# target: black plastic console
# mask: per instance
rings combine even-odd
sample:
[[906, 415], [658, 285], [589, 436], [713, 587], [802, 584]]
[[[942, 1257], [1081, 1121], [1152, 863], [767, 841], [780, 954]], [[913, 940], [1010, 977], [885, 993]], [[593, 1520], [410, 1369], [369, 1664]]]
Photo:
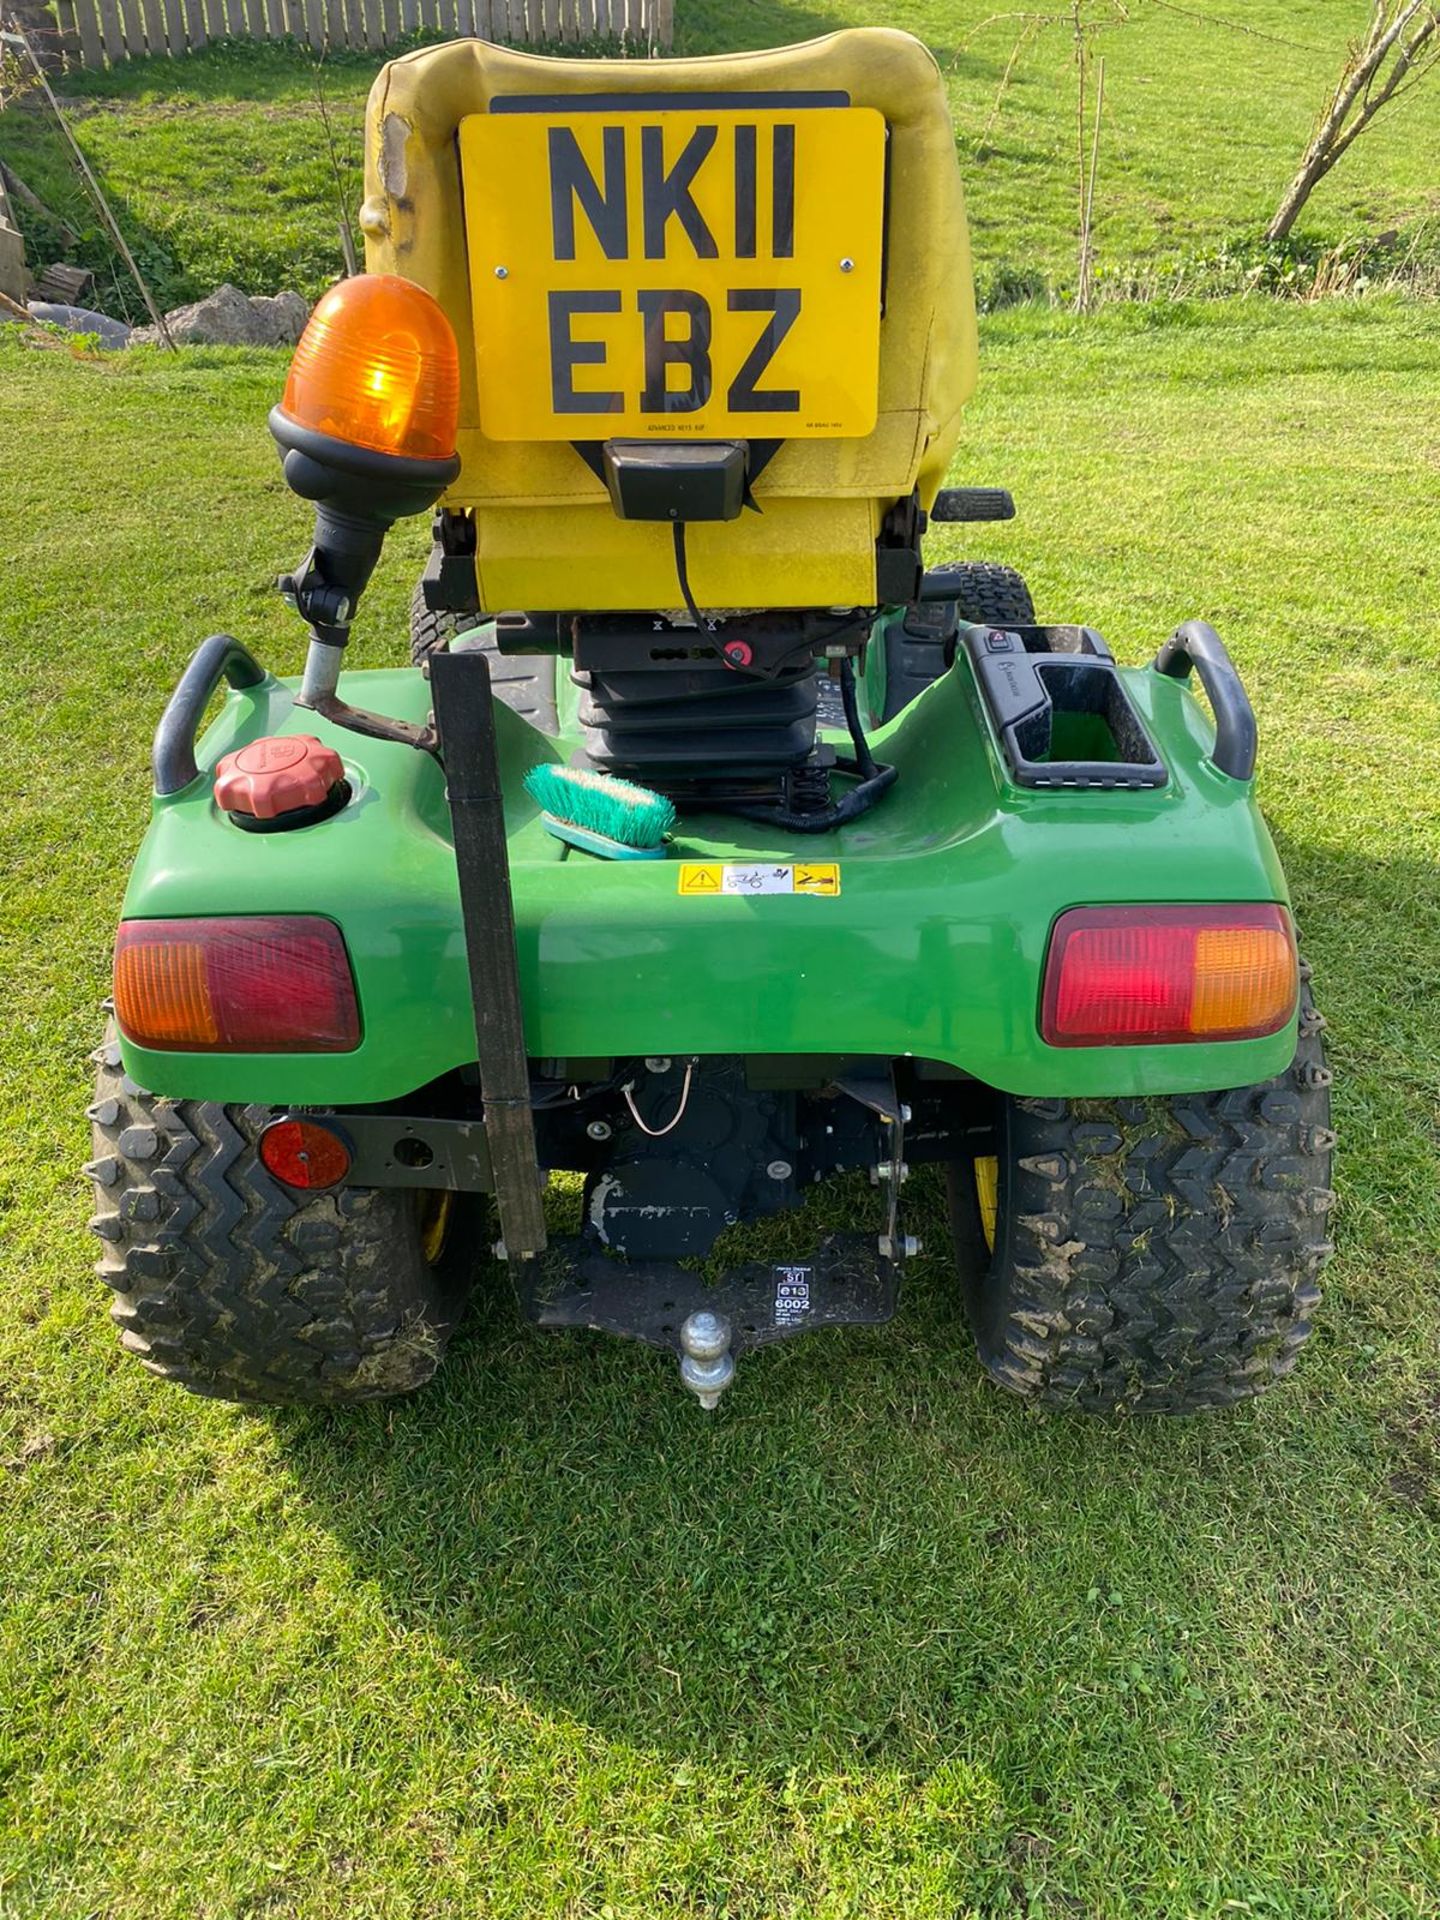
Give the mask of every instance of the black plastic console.
[[995, 724], [1009, 772], [1018, 785], [1034, 788], [1132, 789], [1164, 786], [1168, 773], [1126, 692], [1113, 658], [1100, 635], [1087, 627], [1067, 625], [996, 629], [974, 626], [960, 628], [984, 702]]

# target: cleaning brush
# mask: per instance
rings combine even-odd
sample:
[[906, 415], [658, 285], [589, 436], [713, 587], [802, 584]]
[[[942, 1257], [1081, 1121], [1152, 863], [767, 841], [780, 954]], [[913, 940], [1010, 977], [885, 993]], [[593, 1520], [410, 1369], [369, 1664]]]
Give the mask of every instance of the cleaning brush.
[[653, 859], [665, 857], [665, 839], [675, 823], [676, 809], [668, 798], [612, 776], [543, 762], [525, 775], [524, 788], [542, 809], [543, 824], [554, 836], [582, 850], [610, 859]]

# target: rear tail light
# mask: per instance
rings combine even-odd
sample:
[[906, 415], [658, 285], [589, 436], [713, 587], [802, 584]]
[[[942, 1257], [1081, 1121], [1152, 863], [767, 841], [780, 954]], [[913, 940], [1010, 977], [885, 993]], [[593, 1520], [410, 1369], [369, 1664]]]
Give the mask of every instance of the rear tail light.
[[344, 1052], [360, 1044], [360, 1023], [355, 988], [342, 935], [333, 922], [309, 915], [123, 921], [116, 939], [114, 1005], [123, 1034], [136, 1045], [163, 1051], [273, 1052]]
[[1274, 905], [1076, 908], [1061, 915], [1052, 933], [1042, 1004], [1042, 1037], [1051, 1045], [1063, 1047], [1249, 1039], [1274, 1034], [1292, 1018], [1297, 1003], [1298, 967], [1292, 924], [1284, 908]]
[[325, 1190], [340, 1184], [349, 1172], [352, 1157], [347, 1143], [330, 1129], [313, 1120], [284, 1118], [270, 1123], [259, 1136], [258, 1151], [262, 1163], [275, 1178], [292, 1187], [309, 1191]]

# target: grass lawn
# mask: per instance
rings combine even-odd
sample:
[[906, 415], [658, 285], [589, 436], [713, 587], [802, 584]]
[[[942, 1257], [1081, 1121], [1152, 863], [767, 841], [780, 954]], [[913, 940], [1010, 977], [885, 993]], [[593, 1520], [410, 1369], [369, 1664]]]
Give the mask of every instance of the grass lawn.
[[[1290, 177], [1347, 42], [1369, 18], [1369, 0], [1199, 0], [1195, 7], [1128, 0], [1129, 22], [1097, 37], [1107, 69], [1095, 236], [1100, 274], [1146, 277], [1201, 260], [1259, 233]], [[227, 278], [255, 293], [293, 285], [313, 295], [341, 273], [333, 179], [309, 55], [290, 45], [217, 46], [183, 60], [140, 60], [66, 83], [80, 141], [116, 203], [134, 249], [167, 304], [199, 296]], [[1076, 212], [1074, 55], [1068, 29], [1048, 28], [1025, 47], [998, 121], [979, 147], [1024, 18], [1011, 6], [950, 0], [677, 0], [676, 47], [682, 53], [709, 53], [798, 40], [845, 25], [875, 23], [909, 28], [932, 46], [947, 76], [970, 199], [981, 293], [999, 300], [1033, 277], [1062, 289], [1074, 282]], [[1432, 92], [1390, 108], [1314, 196], [1296, 237], [1330, 243], [1393, 231], [1440, 267], [1440, 183]], [[21, 206], [42, 258], [82, 256], [97, 267], [112, 259], [52, 125], [35, 109], [0, 114], [0, 156], [90, 238], [77, 250], [40, 231]], [[359, 200], [363, 101], [382, 57], [342, 54], [327, 62], [325, 86], [351, 213]], [[134, 303], [133, 289], [107, 265], [96, 298], [111, 311]], [[1088, 18], [1110, 17], [1104, 0], [1087, 0]]]
[[[987, 322], [983, 389], [958, 477], [1013, 485], [1023, 516], [977, 548], [1026, 568], [1050, 617], [1088, 617], [1137, 660], [1184, 614], [1213, 616], [1247, 674], [1261, 719], [1262, 793], [1286, 857], [1334, 1048], [1343, 1201], [1323, 1323], [1293, 1380], [1237, 1416], [1168, 1425], [1038, 1417], [983, 1381], [958, 1314], [935, 1184], [915, 1195], [925, 1254], [894, 1329], [822, 1336], [752, 1359], [719, 1415], [699, 1416], [659, 1354], [520, 1328], [494, 1271], [438, 1382], [414, 1401], [341, 1416], [247, 1413], [181, 1396], [118, 1353], [90, 1267], [82, 1111], [125, 867], [146, 815], [148, 734], [194, 640], [226, 625], [294, 671], [301, 638], [267, 584], [305, 541], [263, 427], [281, 359], [220, 351], [106, 360], [0, 344], [0, 444], [23, 447], [0, 504], [5, 869], [0, 956], [7, 1034], [0, 1074], [0, 1914], [7, 1920], [357, 1920], [458, 1915], [512, 1920], [933, 1920], [1217, 1916], [1390, 1920], [1440, 1913], [1440, 1034], [1439, 369], [1430, 310], [1381, 302], [1109, 309], [1089, 324], [1026, 310]], [[420, 535], [396, 540], [365, 614], [365, 658], [398, 660]]]

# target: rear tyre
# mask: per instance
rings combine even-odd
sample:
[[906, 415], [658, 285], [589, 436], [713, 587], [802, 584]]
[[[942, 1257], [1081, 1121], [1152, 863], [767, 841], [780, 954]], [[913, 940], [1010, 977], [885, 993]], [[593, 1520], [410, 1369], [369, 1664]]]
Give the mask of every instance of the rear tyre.
[[1028, 585], [1018, 570], [994, 563], [970, 562], [939, 567], [930, 571], [954, 579], [954, 600], [927, 604], [921, 620], [893, 620], [886, 630], [886, 696], [881, 720], [889, 721], [947, 671], [953, 660], [955, 645], [952, 620], [941, 615], [950, 607], [962, 622], [998, 627], [1034, 625], [1036, 616]]
[[112, 1025], [97, 1053], [96, 1098], [90, 1110], [95, 1157], [85, 1169], [96, 1186], [97, 1212], [90, 1224], [104, 1246], [96, 1272], [116, 1295], [111, 1310], [123, 1346], [153, 1372], [198, 1394], [238, 1401], [317, 1405], [350, 1404], [412, 1391], [433, 1375], [466, 1299], [479, 1220], [479, 1197], [354, 1187], [309, 1197], [274, 1182], [258, 1158], [256, 1142], [270, 1109], [155, 1099], [124, 1075]]
[[444, 650], [457, 634], [476, 624], [480, 616], [468, 616], [430, 608], [425, 600], [422, 583], [417, 582], [412, 594], [410, 613], [410, 647], [412, 664], [422, 667], [433, 653]]
[[[494, 696], [543, 733], [553, 737], [559, 732], [555, 695], [556, 658], [549, 656], [501, 655], [497, 649], [492, 628], [478, 635], [475, 644], [489, 656]], [[426, 605], [421, 584], [417, 583], [412, 596], [410, 624], [412, 664], [424, 667], [433, 653], [446, 649], [457, 635], [477, 629], [485, 616], [434, 610]]]
[[1305, 988], [1296, 1060], [1272, 1081], [1233, 1091], [1162, 1098], [1076, 1101], [1003, 1098], [999, 1117], [993, 1251], [988, 1247], [982, 1208], [991, 1171], [983, 1161], [949, 1168], [951, 1218], [966, 1309], [985, 1368], [1000, 1385], [1044, 1404], [1107, 1413], [1135, 1410], [1185, 1414], [1250, 1399], [1293, 1368], [1320, 1297], [1317, 1277], [1332, 1249], [1327, 1235], [1334, 1136], [1321, 1026]]

